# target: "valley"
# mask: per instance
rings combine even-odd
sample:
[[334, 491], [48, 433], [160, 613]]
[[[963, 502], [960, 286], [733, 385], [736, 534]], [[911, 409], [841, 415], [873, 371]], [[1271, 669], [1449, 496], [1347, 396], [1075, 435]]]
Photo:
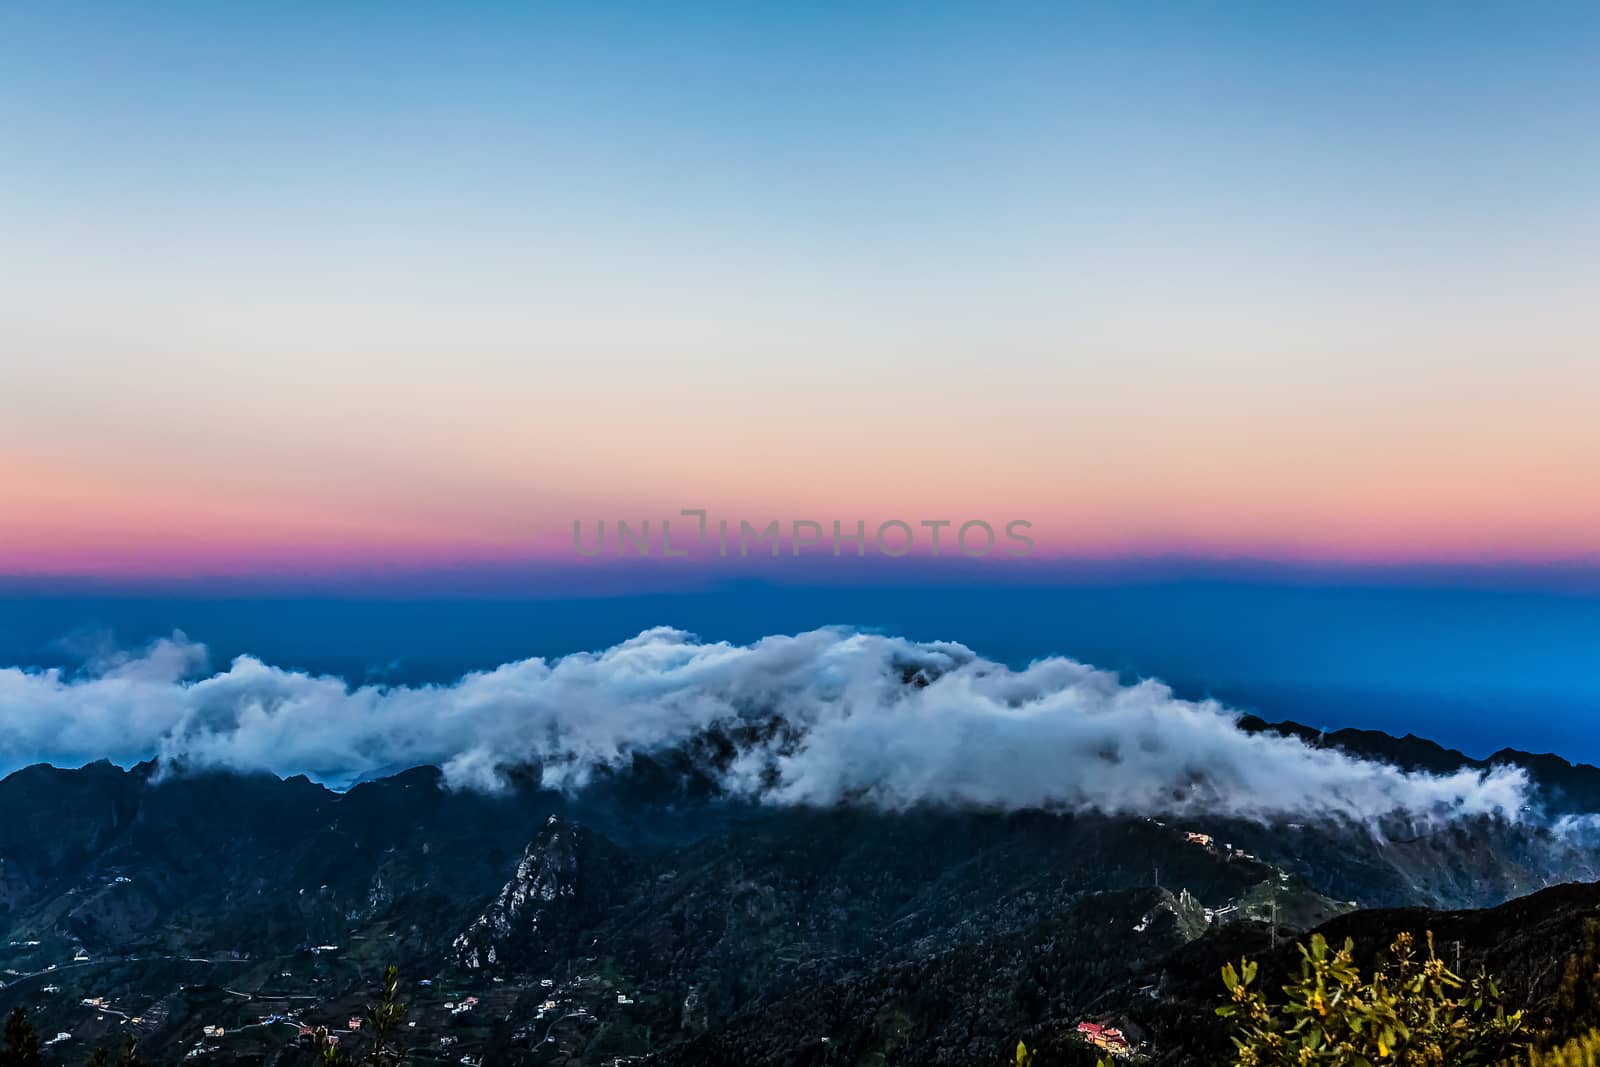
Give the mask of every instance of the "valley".
[[[1216, 969], [1244, 952], [1276, 960], [1310, 929], [1368, 931], [1409, 922], [1456, 932], [1464, 958], [1495, 958], [1538, 996], [1549, 980], [1464, 912], [1565, 892], [1563, 913], [1595, 908], [1593, 881], [1596, 853], [1560, 822], [1600, 771], [1563, 764], [1543, 811], [1516, 823], [1480, 816], [1436, 824], [1262, 823], [1234, 818], [1116, 816], [1082, 812], [772, 806], [722, 796], [684, 753], [661, 753], [600, 776], [579, 791], [543, 788], [536, 769], [501, 793], [449, 790], [436, 769], [418, 768], [335, 792], [304, 780], [140, 766], [30, 767], [0, 782], [1, 1008], [25, 1007], [53, 1062], [73, 1063], [132, 1034], [151, 1063], [308, 1064], [319, 1027], [356, 1053], [367, 1039], [360, 1023], [389, 963], [398, 966], [408, 1013], [399, 1038], [414, 1061], [478, 1064], [995, 1064], [1020, 1037], [1075, 1062], [1093, 1040], [1124, 1057], [1179, 1064], [1216, 1046]], [[1406, 739], [1377, 758], [1448, 763], [1449, 755]]]

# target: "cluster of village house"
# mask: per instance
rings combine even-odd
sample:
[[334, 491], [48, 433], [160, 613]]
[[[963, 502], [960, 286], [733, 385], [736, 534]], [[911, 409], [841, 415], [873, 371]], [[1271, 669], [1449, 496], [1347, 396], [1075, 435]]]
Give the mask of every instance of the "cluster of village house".
[[[1213, 836], [1204, 832], [1192, 831], [1184, 831], [1185, 840], [1189, 843], [1198, 845], [1210, 849], [1216, 848], [1216, 843]], [[1243, 849], [1235, 849], [1231, 843], [1222, 843], [1221, 848], [1222, 854], [1231, 858], [1249, 859], [1253, 860], [1259, 858]], [[1166, 828], [1166, 823], [1152, 817], [1147, 817], [1147, 821], [1153, 825], [1162, 828]], [[1291, 824], [1292, 829], [1299, 824]]]
[[[308, 1045], [315, 1039], [316, 1028], [294, 1017], [298, 1012], [287, 1014], [270, 1014], [261, 1017], [260, 1024], [283, 1023], [296, 1026], [299, 1043]], [[476, 995], [445, 1001], [442, 1006], [453, 1017], [459, 1017], [475, 1010], [480, 1002]], [[119, 1014], [104, 997], [82, 997], [81, 1004], [101, 1012]], [[222, 1025], [206, 1024], [202, 1027], [203, 1038], [218, 1039], [227, 1036], [228, 1030]], [[558, 1009], [557, 1001], [548, 996], [539, 1006], [536, 1018], [543, 1019]], [[363, 1028], [363, 1019], [352, 1014], [347, 1020], [344, 1033], [359, 1033]], [[192, 1059], [213, 1051], [202, 1043], [191, 1050], [186, 1058]], [[616, 1003], [621, 1006], [632, 1005], [636, 1001], [625, 993], [616, 992]], [[72, 1039], [73, 1034], [62, 1031], [45, 1044], [55, 1044]], [[80, 948], [72, 959], [77, 963], [88, 962], [89, 956]], [[336, 945], [313, 946], [313, 954], [336, 950]], [[48, 995], [60, 993], [60, 986], [49, 984], [41, 990]], [[144, 1022], [143, 1016], [124, 1016], [131, 1025], [138, 1026]], [[328, 1041], [336, 1046], [340, 1040], [340, 1031], [335, 1031], [328, 1034]], [[554, 979], [541, 979], [540, 987], [553, 991]], [[446, 1048], [456, 1043], [456, 1037], [441, 1038], [441, 1045]], [[579, 1007], [572, 1012], [576, 1015], [588, 1015], [587, 1009]], [[581, 982], [599, 982], [598, 976], [578, 979]], [[37, 946], [37, 941], [12, 943], [16, 945]], [[425, 988], [434, 984], [427, 978], [418, 983]], [[407, 1025], [414, 1028], [417, 1022], [411, 1021]], [[56, 970], [55, 965], [50, 965], [46, 970]], [[282, 977], [288, 977], [290, 972], [283, 972]]]
[[[1077, 1032], [1093, 1046], [1116, 1055], [1124, 1055], [1133, 1051], [1133, 1045], [1122, 1031], [1113, 1027], [1086, 1021], [1078, 1023]], [[469, 996], [457, 1001], [446, 1001], [443, 1006], [452, 1016], [458, 1017], [474, 1010], [479, 1002], [477, 997]], [[1214, 850], [1219, 847], [1211, 834], [1195, 831], [1184, 831], [1186, 842]], [[1221, 854], [1234, 858], [1254, 860], [1258, 857], [1227, 842], [1220, 845]], [[1204, 908], [1207, 923], [1238, 911], [1236, 904], [1219, 909]], [[547, 998], [539, 1006], [537, 1018], [542, 1019], [559, 1007], [554, 999]], [[298, 1035], [301, 1042], [307, 1043], [314, 1038], [315, 1028], [298, 1022]], [[227, 1033], [223, 1026], [205, 1025], [202, 1032], [207, 1038], [221, 1038]], [[84, 998], [82, 1004], [101, 1010], [109, 1008], [103, 998]], [[347, 1032], [358, 1032], [363, 1028], [360, 1016], [350, 1016], [347, 1021]], [[616, 993], [617, 1005], [632, 1005], [634, 1000], [622, 993]], [[334, 945], [319, 945], [312, 948], [314, 954], [335, 950]], [[73, 962], [85, 962], [90, 958], [79, 948]], [[262, 1022], [291, 1021], [281, 1016], [266, 1016]], [[455, 1044], [456, 1038], [446, 1037], [440, 1041], [443, 1048]], [[61, 1032], [49, 1044], [69, 1039], [71, 1034]], [[553, 988], [554, 980], [542, 979], [541, 988]], [[52, 985], [44, 988], [45, 993], [59, 992], [59, 988]], [[329, 1042], [339, 1043], [339, 1034], [329, 1034]], [[128, 1019], [136, 1026], [143, 1021], [139, 1016]], [[418, 984], [431, 987], [432, 981], [424, 979]], [[578, 1008], [574, 1014], [587, 1014], [586, 1009]], [[11, 943], [37, 945], [37, 941]], [[1142, 930], [1147, 923], [1142, 922], [1135, 930]], [[1151, 820], [1158, 826], [1166, 826], [1162, 822]], [[415, 1028], [414, 1020], [407, 1025]]]
[[[1185, 831], [1186, 842], [1213, 849], [1217, 846], [1212, 835], [1193, 831]], [[1255, 860], [1256, 856], [1242, 849], [1237, 849], [1230, 843], [1222, 843], [1220, 848], [1223, 855], [1234, 858]]]
[[1076, 1026], [1077, 1033], [1093, 1046], [1115, 1055], [1127, 1055], [1133, 1051], [1133, 1045], [1120, 1029], [1091, 1022], [1083, 1021]]
[[[1078, 1023], [1077, 1033], [1093, 1046], [1117, 1056], [1130, 1055], [1134, 1050], [1134, 1045], [1122, 1031], [1115, 1027], [1087, 1021]], [[1185, 842], [1215, 851], [1219, 849], [1219, 845], [1212, 835], [1197, 831], [1183, 831]], [[1208, 923], [1228, 918], [1240, 910], [1238, 905], [1231, 903], [1221, 908], [1203, 907], [1204, 920]], [[1230, 858], [1256, 860], [1256, 856], [1242, 849], [1237, 849], [1230, 843], [1221, 843], [1220, 852]], [[1150, 916], [1145, 916], [1134, 928], [1135, 932], [1142, 932], [1149, 927]], [[1186, 903], [1199, 903], [1185, 890], [1180, 891], [1180, 899]], [[1151, 818], [1152, 824], [1164, 828], [1166, 824]]]
[[[453, 1017], [459, 1017], [475, 1010], [480, 1003], [478, 996], [468, 996], [444, 1001], [441, 1007]], [[315, 1039], [316, 1027], [297, 1021], [299, 1042], [308, 1045]], [[558, 1009], [558, 1002], [552, 997], [548, 997], [538, 1007], [536, 1019], [542, 1020]], [[358, 1034], [363, 1028], [362, 1017], [352, 1015], [347, 1020], [345, 1032]], [[223, 1037], [225, 1032], [221, 1026], [206, 1026], [204, 1032], [207, 1037]], [[632, 1005], [636, 1000], [619, 991], [615, 995], [617, 1005]], [[457, 1043], [458, 1037], [447, 1035], [440, 1039], [440, 1048], [449, 1048]], [[290, 1020], [283, 1015], [264, 1016], [262, 1022], [267, 1023]], [[340, 1032], [331, 1032], [326, 1039], [336, 1046], [340, 1040]], [[554, 989], [554, 979], [541, 979], [540, 986], [545, 989]], [[577, 1007], [572, 1014], [581, 1016], [589, 1014], [586, 1008]], [[431, 987], [434, 981], [424, 978], [417, 983], [423, 987]], [[417, 1024], [415, 1020], [407, 1022], [408, 1027], [415, 1028]], [[579, 981], [599, 981], [598, 977]]]

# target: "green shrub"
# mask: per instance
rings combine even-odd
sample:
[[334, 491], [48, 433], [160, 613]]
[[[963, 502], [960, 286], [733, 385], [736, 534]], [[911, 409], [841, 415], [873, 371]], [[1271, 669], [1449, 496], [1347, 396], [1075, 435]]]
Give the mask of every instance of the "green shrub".
[[1369, 977], [1354, 962], [1352, 941], [1334, 953], [1321, 935], [1313, 935], [1309, 948], [1302, 945], [1299, 975], [1283, 987], [1285, 1001], [1273, 1006], [1257, 986], [1258, 964], [1244, 959], [1238, 968], [1229, 963], [1221, 972], [1229, 1000], [1217, 1013], [1238, 1019], [1234, 1036], [1236, 1067], [1310, 1067], [1314, 1065], [1373, 1067], [1390, 1064], [1412, 1067], [1464, 1067], [1499, 1063], [1522, 1052], [1528, 1043], [1522, 1012], [1505, 1012], [1497, 985], [1484, 974], [1468, 981], [1450, 971], [1434, 953], [1431, 933], [1427, 938], [1426, 958], [1418, 959], [1413, 936], [1402, 933]]
[[1600, 1032], [1592, 1032], [1569, 1040], [1563, 1044], [1542, 1052], [1530, 1052], [1523, 1062], [1527, 1067], [1600, 1067]]

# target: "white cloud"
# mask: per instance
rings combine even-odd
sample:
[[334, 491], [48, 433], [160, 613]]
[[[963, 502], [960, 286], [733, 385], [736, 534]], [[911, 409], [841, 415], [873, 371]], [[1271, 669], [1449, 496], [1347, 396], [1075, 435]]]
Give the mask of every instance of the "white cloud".
[[506, 764], [541, 762], [547, 779], [580, 788], [594, 768], [678, 744], [711, 727], [782, 721], [786, 728], [747, 741], [721, 779], [728, 791], [774, 803], [829, 804], [845, 799], [894, 809], [924, 803], [1145, 814], [1203, 812], [1254, 818], [1338, 816], [1367, 821], [1395, 813], [1425, 818], [1491, 814], [1514, 819], [1525, 802], [1527, 776], [1518, 768], [1436, 775], [1413, 773], [1278, 736], [1244, 733], [1233, 712], [1213, 702], [1183, 701], [1157, 681], [1123, 686], [1115, 675], [1063, 658], [1045, 659], [1015, 671], [962, 647], [836, 629], [770, 637], [747, 646], [700, 642], [681, 632], [659, 628], [599, 653], [517, 661], [443, 685], [351, 687], [341, 679], [283, 670], [243, 656], [221, 672], [208, 673], [204, 648], [177, 634], [134, 655], [108, 658], [84, 675], [0, 669], [0, 751], [69, 765], [106, 756], [123, 763], [151, 756], [182, 757], [192, 764], [299, 774], [340, 786], [379, 769], [438, 763], [455, 787], [494, 788]]

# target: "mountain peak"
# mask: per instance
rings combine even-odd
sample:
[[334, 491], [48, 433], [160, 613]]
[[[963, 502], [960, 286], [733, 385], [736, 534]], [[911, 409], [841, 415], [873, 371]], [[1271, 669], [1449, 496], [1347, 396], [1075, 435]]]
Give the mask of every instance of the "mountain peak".
[[578, 825], [564, 822], [553, 814], [549, 815], [525, 850], [509, 880], [478, 917], [452, 943], [451, 956], [458, 965], [470, 970], [493, 968], [514, 956], [524, 959], [545, 957], [573, 917], [584, 910], [579, 893], [588, 872], [585, 860], [592, 850], [589, 836]]

